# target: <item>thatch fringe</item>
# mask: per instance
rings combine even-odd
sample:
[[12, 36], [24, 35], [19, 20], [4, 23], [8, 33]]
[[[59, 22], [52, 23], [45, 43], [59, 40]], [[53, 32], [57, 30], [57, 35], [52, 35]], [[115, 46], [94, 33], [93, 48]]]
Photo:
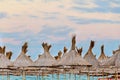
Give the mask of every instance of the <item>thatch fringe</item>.
[[98, 60], [101, 64], [108, 59], [107, 58], [107, 57], [104, 52], [104, 45], [102, 45], [101, 48], [101, 53], [98, 59]]
[[26, 41], [22, 47], [22, 51], [25, 55], [27, 53], [28, 43]]
[[13, 53], [10, 51], [8, 52], [6, 52], [6, 57], [10, 60], [12, 56]]
[[63, 52], [66, 53], [68, 49], [64, 46]]
[[5, 46], [1, 47], [0, 45], [0, 52], [1, 54], [5, 54], [5, 51], [6, 47]]
[[76, 38], [75, 34], [72, 38], [72, 43], [71, 50], [75, 50], [75, 49], [76, 45], [75, 47], [76, 43]]
[[80, 56], [82, 56], [82, 50], [83, 50], [81, 46], [81, 48], [77, 48], [76, 46], [77, 51]]
[[43, 41], [42, 46], [44, 48], [44, 52], [49, 52], [49, 51], [52, 46], [47, 43], [44, 43]]
[[63, 52], [59, 51], [57, 56], [55, 56], [56, 61], [57, 60], [60, 60], [62, 55], [62, 53]]
[[93, 54], [92, 49], [94, 47], [95, 41], [93, 41], [91, 40], [89, 48], [87, 52], [84, 57], [85, 61], [86, 60], [91, 64], [92, 64], [93, 67], [98, 67], [99, 65], [99, 64], [98, 60], [97, 60], [95, 55]]

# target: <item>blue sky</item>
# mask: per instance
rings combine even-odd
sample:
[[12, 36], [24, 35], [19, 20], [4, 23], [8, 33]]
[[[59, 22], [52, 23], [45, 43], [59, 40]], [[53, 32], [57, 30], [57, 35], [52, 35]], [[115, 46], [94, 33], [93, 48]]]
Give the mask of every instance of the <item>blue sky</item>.
[[83, 51], [82, 55], [84, 56], [85, 52], [86, 53], [89, 46], [90, 40], [95, 40], [95, 46], [93, 50], [94, 54], [98, 57], [100, 54], [100, 47], [103, 43], [105, 46], [105, 52], [107, 56], [111, 56], [112, 55], [112, 51], [117, 49], [120, 44], [120, 0], [8, 0], [0, 0], [0, 46], [7, 46], [6, 51], [12, 51], [13, 53], [12, 60], [16, 60], [15, 59], [20, 53], [22, 44], [27, 41], [29, 46], [28, 49], [28, 53], [26, 54], [30, 55], [33, 60], [35, 60], [36, 59], [38, 55], [43, 53], [42, 42], [47, 42], [53, 46], [50, 50], [50, 51], [53, 56], [57, 55], [57, 51], [62, 50], [63, 52], [63, 47], [66, 46], [69, 50], [70, 48], [72, 35], [76, 34], [77, 44], [75, 44], [79, 47], [83, 47]]

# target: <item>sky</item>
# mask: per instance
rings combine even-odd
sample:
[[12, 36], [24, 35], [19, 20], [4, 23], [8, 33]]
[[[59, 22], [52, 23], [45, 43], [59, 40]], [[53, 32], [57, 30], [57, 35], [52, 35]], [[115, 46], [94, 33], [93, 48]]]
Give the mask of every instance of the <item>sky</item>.
[[19, 55], [21, 51], [21, 46], [25, 43], [23, 42], [28, 42], [28, 50], [27, 55], [30, 55], [33, 60], [37, 59], [38, 55], [43, 53], [42, 42], [47, 42], [47, 43], [52, 45], [51, 49], [50, 50], [51, 55], [53, 56], [57, 55], [57, 54], [60, 49], [63, 53], [63, 47], [65, 46], [70, 50], [71, 43], [71, 39], [73, 35], [76, 35], [76, 45], [78, 48], [83, 47], [82, 57], [83, 56], [84, 56], [88, 49], [91, 40], [95, 40], [95, 45], [93, 49], [94, 56], [95, 54], [97, 58], [98, 58], [100, 54], [100, 46], [104, 44], [105, 49], [105, 53], [107, 56], [111, 56], [113, 51], [114, 50], [118, 49], [118, 47], [120, 44], [120, 0], [0, 0], [0, 46], [6, 46], [6, 52], [8, 51], [12, 51], [13, 53], [12, 60], [15, 60], [18, 55]]

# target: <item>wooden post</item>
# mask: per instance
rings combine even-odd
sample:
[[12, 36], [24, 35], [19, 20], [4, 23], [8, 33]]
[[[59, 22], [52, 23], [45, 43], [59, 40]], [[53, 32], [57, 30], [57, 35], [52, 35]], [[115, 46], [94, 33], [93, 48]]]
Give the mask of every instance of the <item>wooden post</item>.
[[36, 80], [39, 80], [38, 74], [37, 73]]
[[59, 70], [57, 75], [58, 79], [59, 80]]
[[88, 68], [87, 79], [88, 80], [90, 80], [89, 70], [89, 66]]
[[44, 76], [43, 78], [44, 74], [43, 76], [44, 72], [44, 69], [42, 72], [42, 80], [44, 80]]
[[64, 73], [65, 77], [64, 80], [66, 80], [66, 70]]
[[26, 75], [23, 67], [22, 74], [22, 80], [26, 80]]
[[81, 80], [81, 71], [79, 71], [79, 80]]
[[7, 80], [10, 80], [9, 70], [7, 73]]
[[116, 71], [115, 72], [115, 80], [117, 80]]
[[102, 76], [104, 80], [104, 68], [102, 71]]
[[2, 68], [2, 80], [4, 80], [4, 70]]
[[118, 69], [116, 67], [115, 76], [115, 80], [118, 80], [118, 75], [117, 71]]

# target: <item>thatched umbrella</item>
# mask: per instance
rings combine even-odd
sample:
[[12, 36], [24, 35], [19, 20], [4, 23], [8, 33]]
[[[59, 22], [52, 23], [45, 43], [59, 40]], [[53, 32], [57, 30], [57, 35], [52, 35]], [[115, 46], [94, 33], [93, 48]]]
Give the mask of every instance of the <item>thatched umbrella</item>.
[[102, 64], [105, 66], [111, 66], [120, 67], [120, 46], [119, 49], [114, 51], [113, 50], [113, 55], [105, 62]]
[[[9, 68], [7, 67], [13, 65], [11, 61], [4, 55], [6, 54], [0, 53], [0, 68]], [[10, 57], [10, 56], [9, 55], [9, 57]]]
[[104, 45], [102, 45], [101, 48], [101, 53], [98, 59], [98, 60], [101, 64], [107, 60], [109, 58], [105, 55], [104, 50]]
[[7, 51], [9, 52], [6, 52], [6, 57], [10, 60], [12, 56], [13, 53], [11, 51]]
[[63, 52], [59, 51], [57, 56], [55, 56], [56, 61], [57, 60], [60, 60], [62, 55], [62, 53]]
[[25, 80], [25, 75], [24, 68], [26, 67], [33, 66], [33, 63], [31, 59], [26, 55], [27, 51], [28, 43], [26, 41], [22, 47], [22, 49], [20, 55], [16, 58], [17, 59], [13, 62], [15, 67], [19, 67], [22, 68], [22, 72], [23, 80]]
[[38, 57], [38, 59], [34, 62], [35, 64], [35, 66], [46, 67], [53, 66], [53, 65], [56, 61], [54, 57], [50, 55], [49, 49], [51, 48], [51, 45], [49, 45], [46, 43], [42, 43], [42, 47], [44, 48], [44, 53]]
[[[116, 69], [114, 75], [115, 73], [115, 75], [117, 79], [117, 74], [120, 73], [118, 69], [120, 68], [120, 46], [118, 50], [113, 51], [113, 54], [108, 60], [103, 63], [103, 66], [106, 66], [110, 67], [110, 65], [112, 69], [113, 67], [112, 71], [114, 71], [114, 67]], [[111, 72], [111, 71], [110, 70], [110, 72]]]
[[63, 53], [64, 51], [64, 55], [66, 53], [68, 49], [64, 46]]
[[[38, 57], [38, 59], [34, 63], [34, 65], [42, 69], [42, 75], [43, 75], [43, 71], [44, 71], [44, 69], [48, 69], [48, 68], [53, 67], [53, 64], [55, 64], [56, 62], [55, 58], [53, 56], [52, 57], [49, 51], [51, 47], [51, 45], [49, 45], [48, 43], [45, 43], [43, 41], [42, 46], [44, 50], [44, 53]], [[45, 68], [43, 69], [43, 68]], [[43, 77], [43, 76], [42, 77]]]
[[[59, 62], [58, 61], [56, 65], [63, 66], [64, 70], [66, 67], [64, 66], [72, 67], [70, 68], [74, 68], [77, 67], [75, 68], [82, 66], [88, 66], [92, 65], [89, 63], [81, 57], [80, 53], [77, 52], [75, 48], [76, 48], [75, 44], [76, 46], [76, 36], [73, 36], [72, 39], [72, 43], [70, 51], [64, 54]], [[70, 71], [70, 73], [71, 73], [71, 72]]]
[[80, 65], [92, 65], [90, 64], [80, 56], [80, 53], [79, 55], [75, 48], [76, 40], [75, 41], [75, 36], [73, 36], [72, 40], [72, 44], [71, 48], [69, 52], [64, 54], [61, 59], [56, 65], [68, 66], [77, 65], [75, 66]]
[[[6, 52], [6, 56], [10, 61], [13, 53], [10, 51]], [[7, 73], [7, 80], [10, 80], [9, 70]], [[8, 66], [12, 66], [14, 65], [10, 65]]]
[[28, 44], [26, 41], [25, 43], [22, 47], [22, 50], [20, 54], [16, 59], [14, 62], [14, 66], [19, 67], [24, 67], [33, 66], [33, 63], [31, 59], [26, 55]]
[[83, 50], [82, 46], [81, 48], [77, 48], [76, 46], [77, 51], [80, 56], [82, 56], [82, 54], [81, 54]]
[[5, 46], [1, 47], [0, 45], [0, 52], [1, 54], [5, 54], [5, 51], [6, 47]]
[[13, 65], [11, 61], [10, 63], [10, 60], [4, 55], [0, 53], [0, 68], [9, 68], [7, 67]]
[[[12, 66], [13, 65], [11, 61], [5, 56], [5, 45], [2, 49], [2, 47], [0, 47], [0, 69], [4, 72], [3, 70], [5, 69], [7, 73], [8, 74], [9, 69], [8, 71], [8, 66]], [[7, 75], [7, 80], [11, 79], [9, 77], [9, 75]], [[9, 55], [9, 57], [13, 56], [11, 55], [13, 54]], [[2, 73], [1, 72], [1, 74], [2, 74]], [[4, 74], [4, 73], [3, 72], [3, 74]], [[7, 69], [7, 70], [6, 70], [6, 69]]]
[[93, 67], [98, 67], [99, 65], [99, 64], [98, 60], [97, 60], [95, 55], [93, 54], [92, 49], [94, 46], [94, 44], [95, 42], [91, 40], [91, 42], [88, 50], [84, 57], [84, 59], [88, 61], [91, 65], [92, 64]]

